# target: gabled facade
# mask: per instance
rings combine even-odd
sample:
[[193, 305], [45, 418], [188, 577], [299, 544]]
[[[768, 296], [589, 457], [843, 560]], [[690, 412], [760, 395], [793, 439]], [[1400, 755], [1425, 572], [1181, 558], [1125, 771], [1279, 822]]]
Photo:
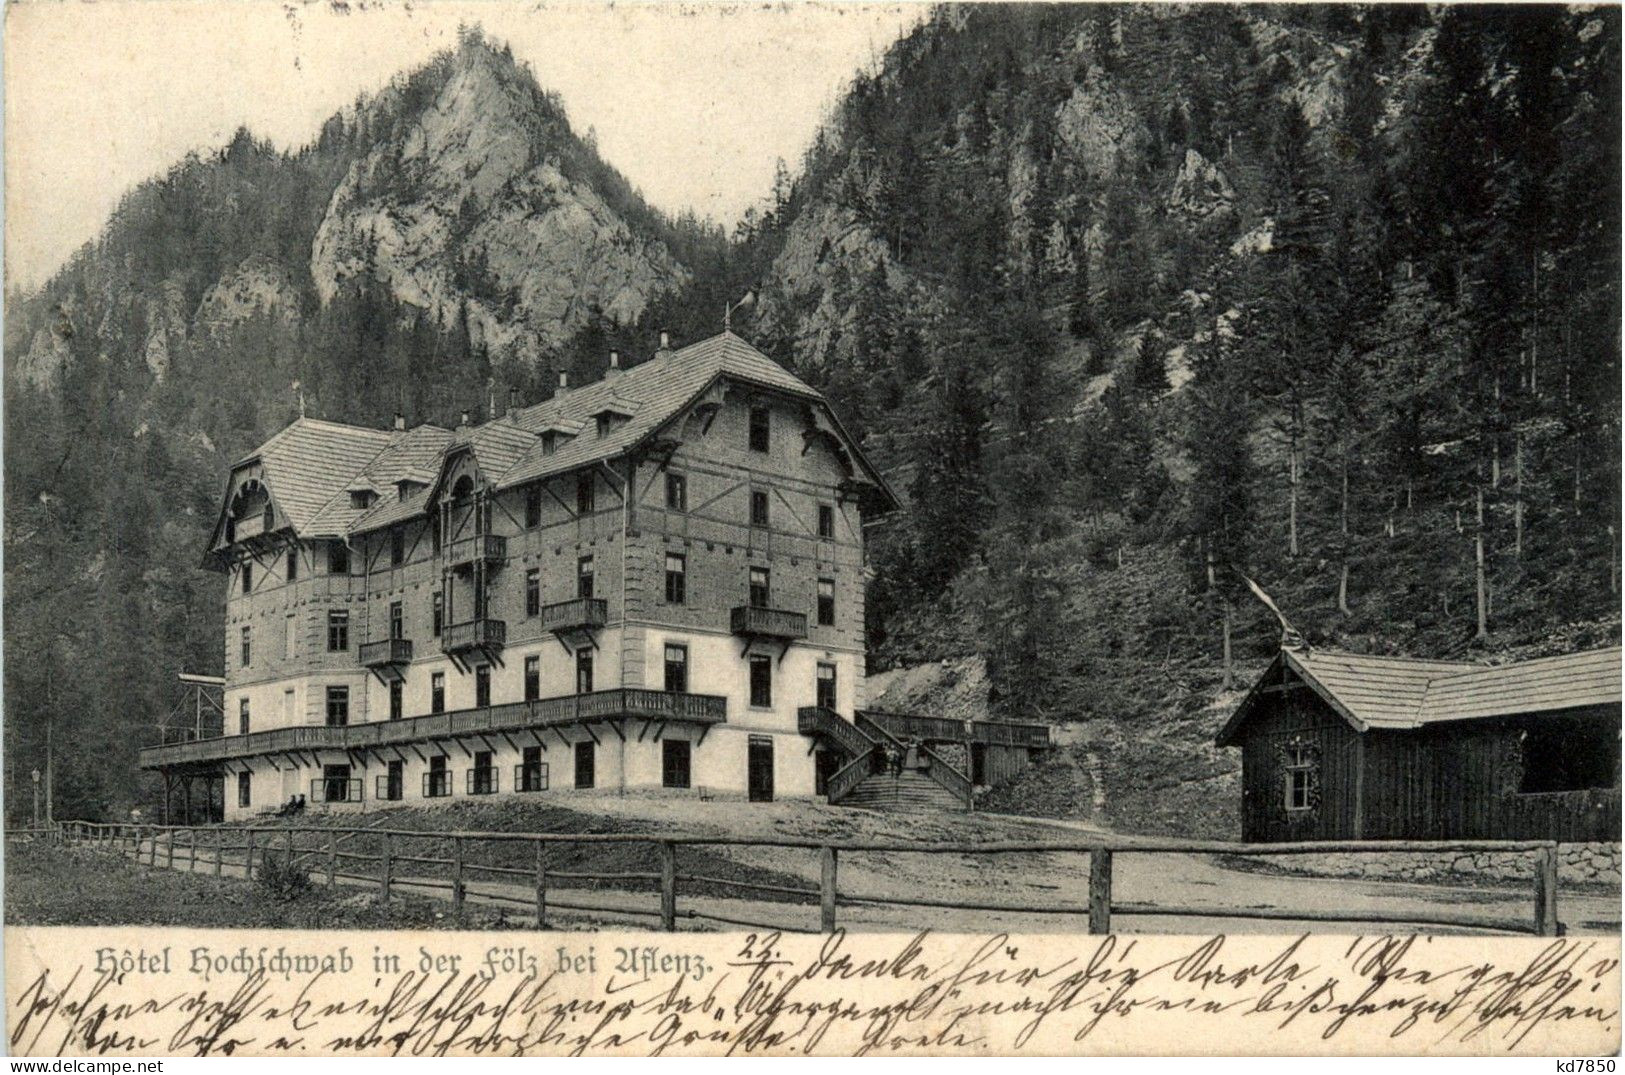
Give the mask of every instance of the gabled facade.
[[1500, 839], [1618, 840], [1620, 829], [1621, 650], [1617, 647], [1496, 666], [1355, 654], [1301, 647], [1282, 650], [1241, 702], [1218, 736], [1218, 744], [1242, 749], [1242, 838], [1248, 841], [1380, 839]]
[[810, 708], [851, 719], [864, 701], [864, 523], [896, 502], [819, 394], [729, 332], [636, 366], [477, 426], [375, 430], [301, 418], [233, 467], [203, 561], [226, 577], [224, 714], [221, 736], [145, 749], [141, 764], [171, 777], [223, 782], [224, 817], [242, 819], [303, 796], [310, 807], [354, 809], [456, 797], [578, 788], [704, 788], [722, 796], [812, 796], [850, 758], [829, 734], [803, 734]]

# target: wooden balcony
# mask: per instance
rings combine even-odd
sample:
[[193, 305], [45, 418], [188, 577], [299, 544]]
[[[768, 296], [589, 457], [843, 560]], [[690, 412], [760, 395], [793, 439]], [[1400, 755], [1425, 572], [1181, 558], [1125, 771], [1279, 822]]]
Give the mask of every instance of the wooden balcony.
[[458, 539], [449, 543], [446, 552], [446, 565], [455, 570], [465, 568], [481, 561], [490, 564], [498, 564], [506, 560], [506, 538], [495, 534], [482, 534]]
[[541, 609], [542, 629], [560, 634], [583, 630], [595, 630], [604, 627], [607, 622], [607, 601], [599, 598], [579, 598], [545, 606]]
[[506, 644], [506, 625], [504, 621], [487, 618], [446, 626], [442, 632], [441, 645], [443, 651], [449, 654], [477, 648], [500, 648]]
[[360, 647], [360, 662], [364, 667], [373, 668], [410, 663], [413, 658], [413, 644], [410, 640], [399, 638], [390, 638], [366, 643]]
[[785, 610], [744, 605], [731, 609], [730, 628], [733, 634], [743, 636], [778, 639], [789, 641], [805, 639], [807, 635], [807, 616], [802, 613]]
[[727, 706], [725, 697], [628, 688], [615, 689], [439, 713], [404, 719], [339, 726], [301, 726], [142, 748], [139, 763], [144, 769], [209, 764], [227, 759], [322, 748], [354, 750], [478, 734], [631, 719], [710, 725], [726, 722]]

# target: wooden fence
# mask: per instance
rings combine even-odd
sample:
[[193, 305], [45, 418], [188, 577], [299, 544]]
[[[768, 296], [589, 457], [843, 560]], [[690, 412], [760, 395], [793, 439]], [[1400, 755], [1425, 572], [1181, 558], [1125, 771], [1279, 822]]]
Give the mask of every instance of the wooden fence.
[[[679, 883], [737, 889], [819, 908], [819, 933], [837, 929], [839, 907], [874, 906], [1086, 917], [1090, 934], [1111, 933], [1113, 915], [1192, 917], [1216, 919], [1343, 922], [1459, 928], [1548, 936], [1559, 934], [1557, 842], [1508, 840], [1314, 842], [1261, 844], [1123, 839], [1081, 842], [895, 843], [842, 843], [776, 838], [412, 830], [358, 827], [236, 825], [167, 826], [69, 821], [50, 828], [7, 829], [6, 838], [29, 837], [118, 853], [149, 865], [222, 875], [227, 866], [248, 876], [271, 855], [313, 865], [330, 886], [341, 881], [375, 886], [379, 902], [388, 903], [397, 885], [448, 892], [455, 912], [463, 911], [470, 875], [516, 879], [526, 884], [526, 896], [480, 892], [480, 900], [525, 908], [543, 928], [550, 908], [659, 919], [661, 930], [677, 929]], [[1249, 855], [1420, 853], [1451, 855], [1477, 852], [1512, 852], [1532, 854], [1532, 915], [1526, 919], [1493, 919], [1443, 911], [1421, 915], [1250, 907], [1194, 906], [1121, 902], [1113, 898], [1113, 862], [1122, 855]], [[840, 856], [866, 853], [977, 856], [1060, 853], [1089, 855], [1086, 902], [1039, 905], [869, 895], [839, 889]], [[765, 847], [807, 850], [818, 856], [818, 888], [679, 873], [679, 848], [700, 846]], [[547, 848], [568, 845], [644, 844], [656, 849], [658, 870], [635, 872], [558, 871], [547, 868]], [[572, 883], [647, 886], [658, 894], [658, 908], [570, 902], [549, 894]], [[524, 867], [477, 861], [470, 849], [528, 843], [535, 849]], [[784, 932], [815, 932], [691, 907], [681, 917]], [[451, 855], [408, 854], [416, 840], [450, 844]], [[344, 849], [342, 844], [358, 836], [379, 840], [376, 854]], [[444, 869], [446, 877], [401, 876], [402, 865]], [[354, 863], [371, 867], [356, 873]]]

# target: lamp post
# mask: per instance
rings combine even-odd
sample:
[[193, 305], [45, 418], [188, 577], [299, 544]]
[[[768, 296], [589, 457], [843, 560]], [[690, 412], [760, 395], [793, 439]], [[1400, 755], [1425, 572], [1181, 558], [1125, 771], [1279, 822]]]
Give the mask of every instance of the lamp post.
[[40, 818], [40, 792], [41, 772], [37, 767], [31, 770], [32, 790], [32, 823], [34, 827], [38, 826]]

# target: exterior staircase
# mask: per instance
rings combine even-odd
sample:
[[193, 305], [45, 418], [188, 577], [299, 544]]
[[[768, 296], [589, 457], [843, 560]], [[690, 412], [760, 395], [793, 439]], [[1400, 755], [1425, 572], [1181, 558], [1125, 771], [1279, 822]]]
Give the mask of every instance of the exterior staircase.
[[925, 765], [896, 774], [886, 768], [885, 759], [888, 748], [902, 756], [906, 746], [877, 723], [860, 714], [850, 723], [831, 710], [814, 706], [798, 710], [798, 730], [803, 734], [822, 738], [849, 760], [827, 782], [827, 799], [830, 803], [882, 809], [935, 809], [970, 810], [973, 806], [973, 788], [968, 778], [929, 748], [918, 748]]
[[840, 805], [875, 809], [922, 810], [963, 810], [966, 806], [958, 797], [929, 777], [918, 772], [906, 771], [899, 776], [888, 773], [869, 775], [849, 791], [840, 801]]

